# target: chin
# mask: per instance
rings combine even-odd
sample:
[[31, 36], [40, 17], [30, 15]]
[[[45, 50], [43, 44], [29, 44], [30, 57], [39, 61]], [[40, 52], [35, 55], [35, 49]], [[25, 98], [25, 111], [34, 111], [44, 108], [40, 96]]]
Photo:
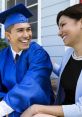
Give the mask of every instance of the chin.
[[70, 44], [65, 44], [65, 46], [72, 47]]
[[23, 50], [28, 49], [30, 47], [28, 46], [26, 47], [24, 47]]

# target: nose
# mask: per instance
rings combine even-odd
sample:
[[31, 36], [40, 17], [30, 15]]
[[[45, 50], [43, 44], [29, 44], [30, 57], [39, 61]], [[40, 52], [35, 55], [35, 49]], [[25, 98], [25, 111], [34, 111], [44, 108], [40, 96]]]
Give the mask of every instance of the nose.
[[24, 31], [23, 35], [24, 37], [28, 37], [29, 35], [30, 34], [26, 31]]

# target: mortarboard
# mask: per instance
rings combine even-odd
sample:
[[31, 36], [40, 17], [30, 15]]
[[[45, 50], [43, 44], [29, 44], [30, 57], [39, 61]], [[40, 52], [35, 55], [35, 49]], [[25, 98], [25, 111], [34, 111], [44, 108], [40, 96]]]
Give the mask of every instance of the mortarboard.
[[29, 19], [32, 15], [32, 14], [23, 4], [19, 4], [7, 10], [0, 13], [0, 23], [4, 24], [6, 30], [9, 26], [10, 26], [17, 23], [21, 23], [28, 22], [28, 17]]

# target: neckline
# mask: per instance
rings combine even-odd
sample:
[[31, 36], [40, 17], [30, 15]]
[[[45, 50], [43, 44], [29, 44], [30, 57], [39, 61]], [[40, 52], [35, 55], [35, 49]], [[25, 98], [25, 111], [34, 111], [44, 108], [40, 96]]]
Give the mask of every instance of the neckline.
[[73, 52], [72, 55], [73, 59], [78, 60], [82, 60], [82, 56], [76, 56], [75, 52]]

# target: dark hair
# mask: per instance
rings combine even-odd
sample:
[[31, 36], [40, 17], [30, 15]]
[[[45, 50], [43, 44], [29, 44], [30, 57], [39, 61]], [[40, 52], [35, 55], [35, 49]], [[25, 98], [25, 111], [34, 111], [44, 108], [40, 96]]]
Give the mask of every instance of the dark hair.
[[79, 20], [81, 17], [82, 19], [82, 4], [80, 3], [81, 4], [77, 4], [69, 7], [64, 10], [63, 10], [58, 13], [56, 23], [57, 21], [57, 26], [59, 24], [59, 20], [62, 15], [67, 16], [74, 19]]
[[11, 29], [12, 29], [14, 25], [9, 26], [6, 30], [5, 28], [5, 31], [11, 33]]

